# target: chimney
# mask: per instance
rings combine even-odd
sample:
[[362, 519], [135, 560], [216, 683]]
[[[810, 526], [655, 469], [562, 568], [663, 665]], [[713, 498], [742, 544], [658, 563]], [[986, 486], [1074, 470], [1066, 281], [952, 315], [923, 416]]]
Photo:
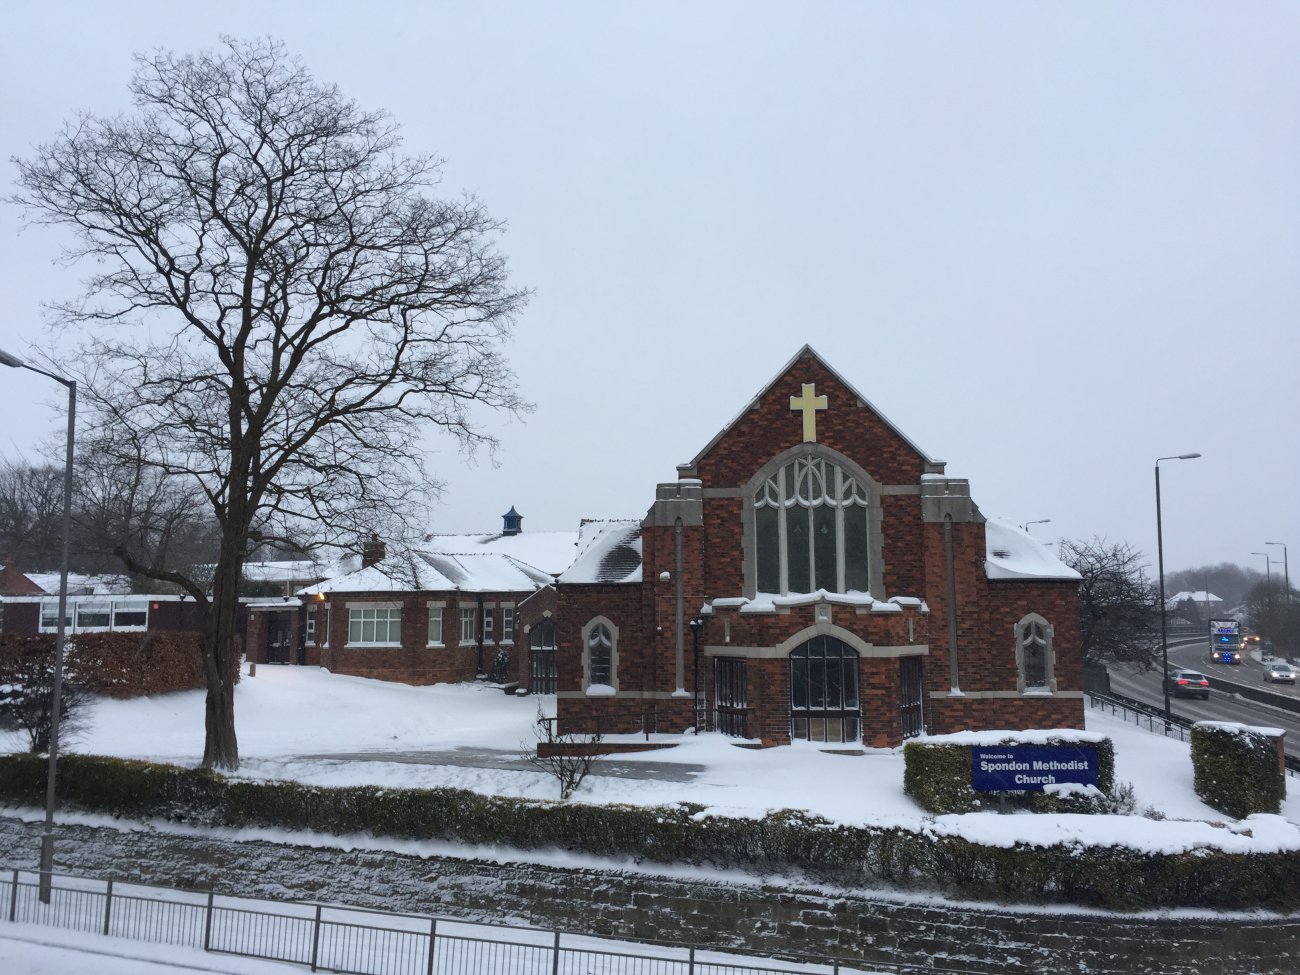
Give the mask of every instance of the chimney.
[[362, 567], [366, 568], [382, 562], [386, 557], [386, 544], [376, 535], [372, 535], [369, 541], [364, 544], [362, 551]]
[[512, 506], [509, 512], [503, 515], [503, 530], [502, 534], [506, 536], [513, 536], [522, 533], [522, 517]]

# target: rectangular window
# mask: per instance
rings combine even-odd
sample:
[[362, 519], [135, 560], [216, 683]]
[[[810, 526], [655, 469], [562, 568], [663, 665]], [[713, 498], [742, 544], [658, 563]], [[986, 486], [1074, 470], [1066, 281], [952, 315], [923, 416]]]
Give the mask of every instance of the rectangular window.
[[443, 646], [443, 606], [430, 606], [428, 612], [428, 626], [427, 643], [431, 646]]
[[473, 608], [462, 607], [460, 610], [460, 644], [473, 644], [475, 640], [475, 630], [476, 610]]
[[111, 614], [110, 604], [105, 603], [81, 603], [76, 605], [76, 626], [80, 629], [105, 629], [110, 626]]
[[513, 605], [504, 605], [502, 609], [502, 643], [507, 644], [513, 644], [514, 609]]
[[[42, 602], [40, 628], [44, 630], [56, 630], [58, 626], [58, 601]], [[69, 603], [66, 611], [64, 624], [66, 628], [71, 628], [72, 620], [73, 604]]]
[[490, 644], [494, 642], [494, 612], [492, 608], [485, 607], [483, 619], [483, 643]]
[[349, 644], [358, 645], [400, 645], [400, 634], [401, 612], [400, 607], [384, 607], [370, 608], [349, 608]]
[[329, 644], [330, 618], [330, 608], [327, 604], [323, 609], [322, 614], [322, 623], [321, 646], [326, 648]]
[[113, 619], [112, 625], [114, 629], [137, 628], [146, 628], [148, 623], [148, 604], [144, 602], [115, 602], [112, 609]]
[[316, 612], [314, 608], [308, 608], [306, 611], [305, 628], [305, 641], [308, 646], [314, 646], [316, 633]]

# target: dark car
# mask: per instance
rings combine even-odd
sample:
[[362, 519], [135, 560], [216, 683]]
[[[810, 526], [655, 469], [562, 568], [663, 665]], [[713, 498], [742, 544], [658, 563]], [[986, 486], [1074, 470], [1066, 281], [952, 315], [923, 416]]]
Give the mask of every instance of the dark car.
[[1208, 678], [1199, 672], [1188, 670], [1177, 670], [1169, 673], [1166, 678], [1167, 688], [1174, 697], [1200, 697], [1208, 701], [1210, 686]]

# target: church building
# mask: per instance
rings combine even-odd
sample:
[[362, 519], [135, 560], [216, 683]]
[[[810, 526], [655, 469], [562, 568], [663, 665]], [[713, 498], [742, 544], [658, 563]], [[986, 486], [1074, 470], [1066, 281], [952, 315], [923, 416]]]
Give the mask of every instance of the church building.
[[555, 584], [553, 624], [560, 733], [676, 733], [692, 727], [780, 745], [796, 740], [887, 747], [914, 735], [973, 729], [1082, 728], [1082, 666], [1078, 628], [1077, 573], [1018, 528], [987, 521], [971, 497], [968, 481], [947, 476], [943, 462], [930, 458], [809, 347], [804, 348], [669, 482], [660, 484], [644, 519], [584, 525], [585, 542]]

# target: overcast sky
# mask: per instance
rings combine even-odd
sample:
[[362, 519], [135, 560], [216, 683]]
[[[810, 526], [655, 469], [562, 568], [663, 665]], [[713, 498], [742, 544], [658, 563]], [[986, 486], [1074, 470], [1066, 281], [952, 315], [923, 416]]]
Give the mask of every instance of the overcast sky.
[[[403, 126], [407, 150], [445, 156], [444, 190], [472, 192], [510, 226], [502, 242], [516, 283], [536, 289], [509, 354], [534, 415], [501, 426], [499, 463], [468, 466], [449, 442], [433, 441], [429, 468], [449, 484], [432, 529], [493, 531], [512, 504], [525, 516], [524, 530], [573, 529], [581, 517], [642, 516], [655, 493], [807, 342], [922, 448], [965, 478], [984, 514], [1018, 523], [1050, 517], [1032, 530], [1044, 540], [1101, 536], [1155, 553], [1154, 458], [1199, 450], [1203, 459], [1162, 465], [1166, 568], [1233, 561], [1262, 571], [1265, 540], [1300, 546], [1300, 382], [1300, 4], [1276, 3], [475, 3], [180, 3], [12, 4], [0, 30], [0, 148], [6, 193], [13, 187], [12, 155], [26, 156], [77, 110], [125, 111], [132, 53], [161, 46], [183, 52], [216, 45], [220, 35], [273, 35], [364, 107], [387, 109]], [[22, 355], [46, 342], [40, 306], [77, 290], [80, 274], [54, 264], [58, 240], [0, 205], [0, 348]], [[0, 455], [32, 456], [37, 440], [62, 433], [61, 390], [26, 372], [0, 374]]]

